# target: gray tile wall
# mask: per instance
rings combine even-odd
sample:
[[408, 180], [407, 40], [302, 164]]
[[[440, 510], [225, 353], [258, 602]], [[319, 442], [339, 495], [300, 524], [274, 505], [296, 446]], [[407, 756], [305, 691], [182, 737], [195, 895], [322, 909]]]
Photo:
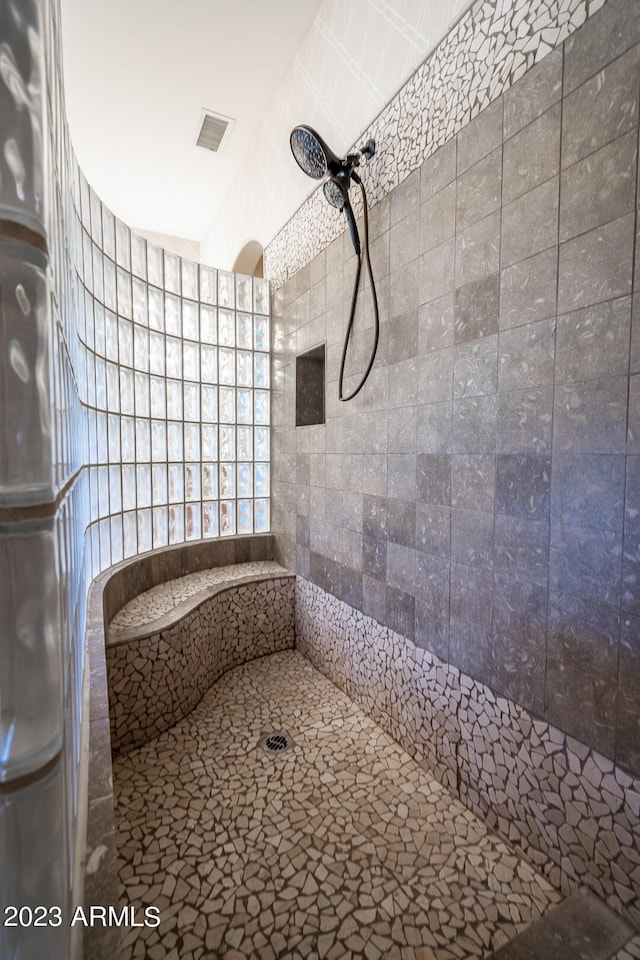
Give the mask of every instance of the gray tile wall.
[[[638, 113], [640, 81], [640, 20], [634, 0], [611, 0], [581, 28], [493, 103], [370, 211], [371, 250], [383, 321], [378, 356], [368, 384], [355, 400], [344, 405], [337, 400], [337, 376], [355, 266], [349, 235], [344, 233], [274, 294], [273, 515], [277, 560], [626, 767], [640, 773], [640, 244], [638, 240]], [[327, 423], [295, 429], [295, 355], [322, 343], [327, 344]], [[356, 322], [361, 325], [347, 367], [347, 389], [365, 367], [373, 322], [369, 288], [364, 287]]]

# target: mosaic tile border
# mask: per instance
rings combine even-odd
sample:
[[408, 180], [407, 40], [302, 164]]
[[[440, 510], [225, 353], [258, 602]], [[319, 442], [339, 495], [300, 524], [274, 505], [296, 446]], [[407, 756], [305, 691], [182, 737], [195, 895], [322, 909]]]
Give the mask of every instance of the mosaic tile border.
[[[510, 4], [500, 0], [477, 0], [352, 146], [351, 151], [372, 137], [376, 142], [377, 152], [364, 178], [370, 206], [376, 204], [487, 106], [508, 89], [533, 66], [564, 41], [604, 4], [606, 0], [522, 0]], [[318, 188], [265, 248], [265, 273], [275, 290], [324, 249], [345, 230], [344, 217], [326, 202], [322, 190]], [[360, 212], [360, 197], [354, 193], [353, 205], [357, 216]]]
[[299, 576], [296, 581], [296, 647], [382, 726], [412, 755], [495, 829], [523, 851], [530, 861], [566, 893], [586, 886], [636, 926], [640, 926], [640, 784], [614, 763], [546, 722], [537, 720], [512, 701], [494, 695], [491, 690]]
[[294, 576], [284, 576], [238, 585], [231, 585], [202, 602], [183, 616], [179, 623], [139, 641], [108, 646], [106, 652], [112, 751], [116, 753], [144, 744], [186, 716], [214, 682], [228, 670], [252, 659], [294, 647]]

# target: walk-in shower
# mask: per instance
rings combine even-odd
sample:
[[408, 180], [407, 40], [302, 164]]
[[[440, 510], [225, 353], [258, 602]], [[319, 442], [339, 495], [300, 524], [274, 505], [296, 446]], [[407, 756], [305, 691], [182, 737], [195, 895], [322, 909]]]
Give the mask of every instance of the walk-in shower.
[[[310, 126], [300, 125], [294, 128], [289, 139], [293, 155], [303, 172], [314, 179], [321, 180], [326, 177], [323, 187], [324, 195], [330, 204], [345, 213], [357, 260], [357, 268], [355, 277], [349, 317], [342, 353], [339, 375], [339, 400], [346, 401], [353, 399], [364, 386], [374, 363], [379, 339], [379, 312], [369, 248], [368, 211], [366, 191], [356, 169], [362, 162], [371, 160], [375, 152], [375, 142], [371, 139], [358, 151], [342, 159], [337, 156]], [[351, 181], [355, 182], [361, 189], [363, 208], [364, 256], [371, 283], [374, 317], [373, 343], [366, 369], [358, 384], [348, 395], [344, 396], [344, 372], [349, 342], [352, 335], [363, 259], [358, 228], [349, 197], [349, 189]]]

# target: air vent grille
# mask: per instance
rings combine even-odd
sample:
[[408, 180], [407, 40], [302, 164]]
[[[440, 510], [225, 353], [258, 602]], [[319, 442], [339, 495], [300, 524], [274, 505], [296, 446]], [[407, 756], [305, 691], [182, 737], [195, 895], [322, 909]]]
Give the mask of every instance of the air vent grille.
[[229, 120], [225, 118], [207, 113], [204, 118], [197, 141], [197, 145], [215, 152], [219, 149], [223, 137], [229, 125]]

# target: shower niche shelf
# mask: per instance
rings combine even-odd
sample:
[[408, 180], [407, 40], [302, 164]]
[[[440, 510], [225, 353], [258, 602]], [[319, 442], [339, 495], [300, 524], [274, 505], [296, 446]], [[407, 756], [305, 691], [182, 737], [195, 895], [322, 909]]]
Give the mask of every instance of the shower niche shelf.
[[296, 427], [318, 424], [324, 424], [326, 419], [325, 410], [325, 345], [323, 344], [295, 357], [296, 359]]

